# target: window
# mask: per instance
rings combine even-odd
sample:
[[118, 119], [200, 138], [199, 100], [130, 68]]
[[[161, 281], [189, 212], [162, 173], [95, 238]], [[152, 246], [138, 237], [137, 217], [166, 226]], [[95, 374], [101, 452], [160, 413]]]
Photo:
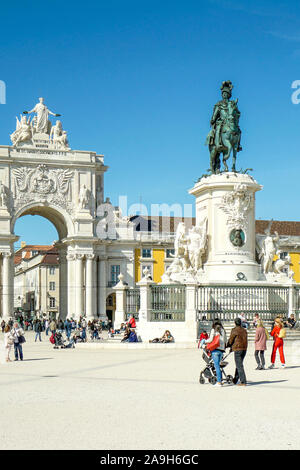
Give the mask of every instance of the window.
[[54, 275], [55, 273], [55, 267], [51, 266], [49, 269], [49, 273], [50, 275]]
[[112, 265], [111, 268], [111, 284], [114, 285], [118, 283], [119, 281], [118, 277], [120, 273], [120, 265]]
[[280, 259], [284, 259], [287, 258], [288, 254], [288, 252], [281, 252], [280, 255]]
[[173, 258], [173, 256], [171, 256], [175, 254], [175, 249], [166, 249], [166, 258]]
[[53, 297], [50, 297], [50, 308], [54, 308], [55, 306], [55, 300], [57, 300]]
[[38, 251], [36, 250], [32, 250], [31, 253], [32, 258], [33, 257], [37, 255], [38, 253]]
[[143, 248], [142, 251], [142, 258], [151, 258], [152, 254], [151, 252], [151, 248]]
[[55, 289], [55, 282], [51, 281], [49, 284], [49, 289], [50, 291], [54, 291]]

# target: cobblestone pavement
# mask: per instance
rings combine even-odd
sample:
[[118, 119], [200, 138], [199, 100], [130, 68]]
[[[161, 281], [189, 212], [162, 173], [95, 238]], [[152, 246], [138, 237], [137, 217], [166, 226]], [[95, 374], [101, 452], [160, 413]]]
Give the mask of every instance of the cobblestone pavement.
[[[298, 403], [300, 388], [300, 343], [296, 342], [285, 347], [287, 367], [281, 370], [278, 363], [274, 370], [256, 371], [252, 345], [247, 353], [245, 364], [248, 381], [248, 387], [225, 385], [221, 388], [199, 384], [199, 372], [204, 366], [200, 352], [196, 349], [158, 349], [141, 350], [65, 349], [54, 350], [47, 337], [42, 333], [42, 343], [33, 341], [33, 333], [29, 331], [24, 348], [24, 362], [0, 363], [0, 390], [1, 408], [0, 449], [156, 449], [300, 449], [300, 410]], [[231, 353], [226, 372], [234, 374], [234, 359]], [[269, 361], [272, 343], [268, 342], [267, 360]]]

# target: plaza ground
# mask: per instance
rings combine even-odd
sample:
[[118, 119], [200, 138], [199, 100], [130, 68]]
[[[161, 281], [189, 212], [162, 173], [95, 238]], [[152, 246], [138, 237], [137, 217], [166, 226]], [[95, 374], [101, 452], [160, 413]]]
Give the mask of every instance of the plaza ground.
[[[133, 449], [185, 450], [195, 449], [300, 449], [300, 409], [298, 405], [300, 386], [300, 343], [295, 341], [285, 345], [287, 368], [274, 370], [256, 371], [252, 344], [244, 362], [249, 383], [247, 388], [227, 385], [220, 388], [199, 384], [199, 372], [203, 365], [201, 353], [196, 349], [168, 349], [168, 345], [159, 349], [105, 349], [79, 348], [64, 350], [54, 350], [47, 337], [42, 333], [43, 341], [35, 343], [33, 333], [28, 331], [24, 351], [24, 361], [0, 365], [0, 388], [1, 410], [0, 449], [57, 449], [120, 450]], [[234, 359], [231, 353], [226, 372], [234, 374]], [[268, 341], [267, 358], [269, 364], [272, 342]]]

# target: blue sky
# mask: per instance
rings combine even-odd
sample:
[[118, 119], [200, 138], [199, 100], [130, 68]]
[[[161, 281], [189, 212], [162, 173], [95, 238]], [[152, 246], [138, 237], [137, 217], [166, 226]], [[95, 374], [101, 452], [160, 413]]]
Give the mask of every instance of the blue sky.
[[[233, 98], [239, 98], [243, 150], [238, 157], [238, 168], [254, 168], [252, 174], [264, 188], [257, 196], [256, 218], [300, 221], [298, 186], [300, 167], [300, 106], [292, 103], [292, 83], [300, 78], [300, 4], [294, 1], [228, 1], [222, 0], [186, 1], [108, 1], [54, 2], [14, 2], [1, 5], [0, 55], [1, 67], [0, 79], [6, 82], [6, 105], [0, 105], [0, 144], [10, 144], [9, 135], [14, 129], [16, 116], [26, 109], [31, 109], [41, 95], [52, 111], [62, 114], [62, 124], [68, 132], [71, 148], [102, 152], [109, 169], [105, 178], [105, 195], [118, 205], [118, 195], [127, 195], [129, 205], [142, 201], [149, 209], [151, 204], [190, 204], [194, 201], [187, 191], [209, 166], [208, 149], [204, 144], [213, 107], [220, 98], [220, 86], [223, 80], [230, 80], [234, 83]], [[29, 243], [50, 243], [57, 237], [55, 228], [28, 215], [17, 222], [16, 233]], [[37, 220], [37, 230], [33, 229], [33, 220]]]

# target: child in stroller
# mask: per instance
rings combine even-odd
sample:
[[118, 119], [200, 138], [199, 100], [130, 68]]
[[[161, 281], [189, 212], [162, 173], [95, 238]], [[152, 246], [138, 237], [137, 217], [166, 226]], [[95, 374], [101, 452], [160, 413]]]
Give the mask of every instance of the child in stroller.
[[[200, 385], [205, 383], [205, 378], [209, 380], [207, 381], [213, 385], [215, 385], [217, 381], [216, 371], [215, 368], [214, 363], [211, 356], [211, 352], [203, 345], [202, 347], [203, 351], [202, 358], [206, 364], [204, 368], [200, 373], [199, 381]], [[220, 367], [222, 375], [222, 383], [233, 384], [233, 377], [230, 375], [226, 375], [224, 370], [228, 363], [224, 360], [227, 358], [231, 351], [221, 360]]]

